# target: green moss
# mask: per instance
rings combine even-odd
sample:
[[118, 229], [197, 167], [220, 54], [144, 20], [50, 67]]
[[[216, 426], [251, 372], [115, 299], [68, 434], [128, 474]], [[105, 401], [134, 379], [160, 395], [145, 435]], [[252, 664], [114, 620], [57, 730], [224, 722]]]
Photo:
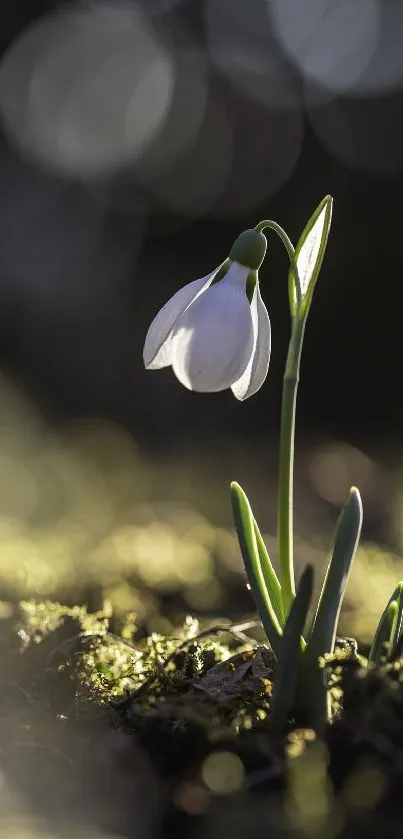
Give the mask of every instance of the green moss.
[[289, 718], [287, 732], [275, 742], [271, 741], [266, 727], [275, 675], [275, 659], [266, 647], [248, 644], [215, 627], [200, 632], [196, 621], [189, 620], [170, 637], [154, 634], [137, 644], [132, 642], [135, 620], [132, 614], [120, 623], [118, 632], [112, 632], [113, 618], [109, 609], [91, 613], [84, 607], [45, 602], [24, 601], [4, 623], [0, 639], [3, 688], [0, 698], [0, 712], [8, 721], [4, 738], [6, 750], [17, 751], [22, 747], [53, 750], [55, 760], [73, 766], [76, 753], [103, 742], [109, 731], [117, 729], [148, 754], [157, 776], [165, 777], [174, 789], [189, 771], [198, 773], [212, 751], [234, 752], [241, 759], [248, 789], [265, 782], [265, 796], [282, 788], [287, 811], [299, 821], [317, 818], [321, 814], [304, 806], [312, 799], [305, 789], [310, 777], [320, 780], [327, 823], [342, 814], [345, 825], [359, 798], [368, 818], [386, 804], [400, 812], [400, 793], [396, 795], [396, 772], [403, 749], [403, 661], [398, 654], [394, 661], [369, 670], [353, 639], [338, 639], [334, 656], [323, 659], [321, 665], [329, 669], [334, 721], [321, 740], [297, 718]]

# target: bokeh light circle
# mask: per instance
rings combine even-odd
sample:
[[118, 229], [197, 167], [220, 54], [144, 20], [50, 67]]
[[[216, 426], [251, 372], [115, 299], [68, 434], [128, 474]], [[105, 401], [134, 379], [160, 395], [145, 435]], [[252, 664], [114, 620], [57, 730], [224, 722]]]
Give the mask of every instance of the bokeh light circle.
[[295, 64], [303, 77], [334, 93], [339, 93], [350, 90], [364, 74], [377, 48], [378, 22], [378, 0], [340, 0], [336, 3], [331, 0], [289, 0], [272, 0], [268, 5], [274, 29], [284, 51]]
[[0, 63], [0, 114], [9, 137], [25, 152], [63, 173], [82, 175], [104, 175], [137, 159], [164, 124], [171, 102], [175, 78], [175, 64], [170, 49], [147, 20], [133, 7], [116, 2], [89, 6], [79, 10], [69, 7], [46, 16], [27, 28], [11, 44]]

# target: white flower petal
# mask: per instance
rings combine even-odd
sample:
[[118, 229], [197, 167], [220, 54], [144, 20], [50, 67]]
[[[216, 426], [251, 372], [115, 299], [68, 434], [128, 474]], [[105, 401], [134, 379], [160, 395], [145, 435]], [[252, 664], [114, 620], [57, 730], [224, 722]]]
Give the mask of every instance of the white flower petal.
[[271, 327], [269, 318], [266, 307], [261, 297], [258, 281], [255, 287], [251, 305], [251, 312], [253, 324], [254, 336], [254, 346], [251, 358], [246, 369], [240, 378], [233, 384], [231, 388], [237, 399], [243, 400], [251, 396], [257, 392], [265, 381], [269, 367], [271, 348]]
[[220, 280], [220, 284], [234, 287], [246, 294], [246, 287], [248, 276], [250, 272], [249, 268], [235, 261], [232, 261], [224, 277]]
[[175, 375], [187, 389], [202, 392], [214, 392], [229, 388], [243, 373], [250, 359], [253, 348], [253, 328], [250, 304], [246, 295], [247, 268], [243, 286], [234, 285], [235, 271], [227, 282], [228, 273], [221, 281], [211, 287], [189, 306], [177, 323], [172, 336], [172, 364]]
[[145, 340], [143, 352], [143, 358], [146, 369], [157, 369], [165, 367], [171, 364], [171, 334], [178, 320], [188, 307], [211, 283], [218, 269], [204, 277], [187, 284], [176, 292], [161, 309], [153, 320], [148, 330]]

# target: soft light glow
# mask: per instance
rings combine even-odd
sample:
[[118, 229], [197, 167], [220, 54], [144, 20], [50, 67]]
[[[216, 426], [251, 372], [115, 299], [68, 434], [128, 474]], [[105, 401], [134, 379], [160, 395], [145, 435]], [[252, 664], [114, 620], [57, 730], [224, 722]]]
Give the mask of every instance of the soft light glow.
[[336, 4], [329, 0], [307, 0], [302, 4], [296, 0], [275, 0], [268, 4], [274, 28], [284, 50], [294, 62], [303, 76], [331, 92], [336, 93], [349, 90], [365, 71], [376, 49], [377, 43], [378, 9], [377, 0], [357, 0], [353, 3], [348, 0], [340, 0]]
[[210, 754], [203, 763], [202, 771], [202, 775], [204, 782], [209, 790], [213, 793], [220, 795], [228, 794], [237, 790], [242, 786], [244, 775], [244, 769], [243, 764], [238, 755], [228, 751], [221, 751]]
[[8, 134], [22, 149], [42, 162], [65, 173], [89, 176], [108, 173], [119, 167], [133, 163], [163, 126], [172, 98], [175, 75], [175, 68], [171, 54], [154, 29], [139, 12], [123, 3], [91, 5], [85, 9], [66, 7], [41, 18], [27, 29], [11, 44], [0, 65], [0, 111]]

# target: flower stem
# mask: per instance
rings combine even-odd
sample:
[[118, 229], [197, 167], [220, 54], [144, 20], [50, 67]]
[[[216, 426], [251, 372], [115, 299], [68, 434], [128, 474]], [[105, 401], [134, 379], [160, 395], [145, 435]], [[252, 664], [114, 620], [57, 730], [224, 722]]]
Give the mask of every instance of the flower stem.
[[293, 490], [294, 456], [295, 422], [297, 392], [299, 379], [300, 362], [305, 325], [305, 318], [294, 317], [292, 323], [292, 330], [283, 382], [280, 443], [279, 469], [278, 508], [278, 526], [277, 530], [279, 566], [279, 575], [285, 615], [288, 613], [295, 596], [295, 586], [293, 556]]
[[264, 219], [254, 228], [260, 232], [268, 228], [273, 230], [280, 238], [287, 252], [292, 270], [289, 273], [289, 298], [292, 321], [292, 329], [283, 383], [280, 442], [277, 535], [278, 543], [279, 573], [284, 613], [286, 617], [295, 597], [295, 583], [293, 557], [293, 489], [295, 424], [296, 404], [301, 354], [305, 327], [306, 317], [300, 315], [301, 289], [295, 257], [295, 249], [285, 231], [275, 221]]
[[[302, 298], [300, 281], [299, 280], [297, 267], [294, 261], [295, 250], [289, 237], [280, 225], [274, 221], [265, 219], [256, 225], [255, 230], [262, 232], [266, 229], [272, 229], [280, 238], [287, 252], [289, 258], [290, 264], [293, 269], [289, 274], [289, 295], [290, 309], [293, 316], [299, 306]], [[295, 275], [295, 283], [292, 281]]]

